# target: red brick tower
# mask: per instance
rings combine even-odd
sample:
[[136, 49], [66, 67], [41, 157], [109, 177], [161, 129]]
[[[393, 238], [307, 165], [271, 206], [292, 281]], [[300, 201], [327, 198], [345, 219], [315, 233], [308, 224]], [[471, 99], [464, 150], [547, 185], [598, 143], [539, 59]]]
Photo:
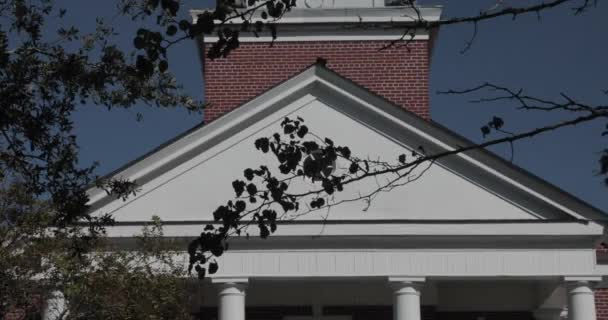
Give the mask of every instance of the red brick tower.
[[[205, 53], [203, 64], [205, 100], [211, 105], [205, 110], [205, 121], [210, 122], [285, 80], [293, 76], [312, 64], [319, 58], [325, 59], [329, 68], [393, 102], [425, 118], [429, 119], [429, 68], [434, 35], [426, 30], [410, 30], [403, 36], [417, 14], [412, 8], [392, 6], [390, 0], [300, 0], [297, 7], [277, 22], [278, 38], [273, 42], [267, 31], [258, 37], [250, 33], [240, 33], [240, 46], [226, 58], [211, 60], [206, 56], [210, 43], [218, 40], [212, 36], [201, 40], [201, 53]], [[442, 9], [435, 7], [421, 7], [419, 11], [423, 19], [433, 21], [439, 18]], [[239, 23], [234, 22], [234, 27], [239, 29]]]

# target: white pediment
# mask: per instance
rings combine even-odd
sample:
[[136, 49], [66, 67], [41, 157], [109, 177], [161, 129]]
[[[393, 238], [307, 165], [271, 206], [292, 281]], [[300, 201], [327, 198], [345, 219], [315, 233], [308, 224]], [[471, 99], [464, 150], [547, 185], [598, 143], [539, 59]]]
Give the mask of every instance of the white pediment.
[[[427, 122], [392, 105], [320, 66], [315, 66], [209, 125], [199, 128], [121, 171], [117, 175], [142, 182], [140, 193], [126, 201], [108, 199], [101, 191], [91, 190], [92, 207], [99, 213], [112, 213], [117, 221], [139, 222], [148, 221], [155, 214], [165, 221], [204, 223], [212, 220], [212, 213], [217, 207], [234, 198], [231, 182], [242, 177], [243, 169], [263, 165], [276, 170], [277, 164], [273, 158], [256, 150], [253, 143], [258, 137], [269, 136], [280, 130], [280, 121], [286, 117], [303, 117], [312, 132], [321, 137], [330, 137], [336, 144], [349, 146], [354, 155], [361, 158], [395, 160], [402, 153], [408, 154], [422, 144], [429, 153], [450, 148], [450, 142], [444, 140], [445, 129], [434, 127]], [[389, 192], [378, 193], [370, 202], [362, 200], [340, 204], [328, 210], [314, 211], [301, 216], [283, 217], [288, 220], [309, 221], [341, 220], [375, 223], [391, 221], [497, 221], [510, 220], [515, 221], [592, 219], [600, 214], [573, 199], [552, 197], [555, 188], [542, 184], [535, 185], [516, 174], [522, 174], [509, 166], [483, 152], [455, 156], [421, 168], [415, 173], [419, 178]], [[382, 177], [378, 180], [370, 179], [349, 186], [331, 200], [335, 202], [356, 198], [373, 190], [388, 177]], [[315, 187], [311, 181], [294, 181], [293, 189], [308, 190]], [[338, 170], [345, 165], [337, 163]]]

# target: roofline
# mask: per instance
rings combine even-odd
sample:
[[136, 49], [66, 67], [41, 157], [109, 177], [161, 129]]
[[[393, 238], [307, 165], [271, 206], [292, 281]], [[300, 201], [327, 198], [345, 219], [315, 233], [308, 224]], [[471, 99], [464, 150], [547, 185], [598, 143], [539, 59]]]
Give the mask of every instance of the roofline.
[[[419, 219], [376, 219], [354, 220], [345, 219], [343, 220], [281, 220], [276, 222], [277, 224], [290, 225], [300, 225], [339, 224], [368, 224], [372, 223], [385, 224], [519, 224], [524, 223], [543, 224], [570, 223], [587, 224], [591, 221], [583, 219], [548, 219], [544, 220], [536, 219], [435, 219], [431, 220]], [[189, 225], [198, 224], [202, 225], [211, 224], [218, 224], [218, 221], [208, 220], [173, 220], [169, 221], [162, 221], [162, 225]], [[137, 220], [127, 221], [115, 221], [111, 226], [132, 226], [149, 225], [151, 221], [141, 221]], [[608, 223], [608, 218], [603, 221]], [[87, 223], [82, 223], [82, 225], [87, 225]]]
[[[294, 79], [314, 73], [315, 67], [320, 65], [323, 63], [318, 61], [304, 68], [294, 76], [284, 80], [271, 87], [268, 88], [256, 97], [240, 105], [231, 111], [222, 115], [210, 123], [205, 123], [204, 121], [173, 138], [166, 141], [149, 151], [133, 160], [98, 179], [98, 180], [103, 179], [120, 178], [122, 173], [132, 168], [137, 164], [153, 156], [183, 139], [195, 133], [200, 130], [205, 130], [212, 131], [216, 126], [217, 128], [219, 122], [225, 121], [226, 118], [233, 116], [241, 110], [243, 106], [250, 104], [266, 95], [274, 89], [285, 84], [285, 83], [294, 81]], [[87, 192], [90, 198], [96, 190], [100, 194], [102, 190], [94, 184], [88, 186]], [[104, 195], [100, 201], [105, 198], [111, 200], [111, 197], [104, 192]], [[93, 205], [99, 201], [92, 198], [93, 202], [88, 205]]]
[[[422, 17], [422, 20], [433, 22], [440, 20], [442, 12], [443, 6], [439, 5], [433, 6], [417, 6], [416, 10], [408, 6], [375, 7], [369, 8], [364, 7], [354, 8], [295, 8], [288, 12], [278, 19], [264, 19], [271, 23], [283, 25], [292, 24], [340, 24], [349, 23], [364, 24], [379, 23], [406, 24], [419, 21], [418, 16]], [[197, 23], [198, 15], [208, 11], [216, 10], [213, 8], [203, 8], [201, 9], [191, 9], [189, 12], [193, 23]], [[238, 25], [242, 24], [243, 19], [234, 19], [224, 25]], [[253, 19], [257, 19], [261, 18], [261, 13], [259, 10], [253, 13]], [[220, 20], [215, 20], [216, 25], [223, 22]]]
[[[205, 125], [204, 121], [200, 121], [202, 122], [190, 128], [174, 137], [167, 140], [155, 147], [141, 155], [123, 165], [100, 177], [96, 180], [106, 180], [111, 178], [123, 171], [154, 154], [164, 148], [170, 145], [184, 137], [192, 133], [201, 128]], [[87, 189], [94, 188], [97, 186], [94, 183], [87, 186]]]
[[[155, 147], [134, 159], [104, 175], [98, 178], [97, 180], [104, 180], [109, 179], [121, 172], [129, 168], [135, 164], [145, 159], [154, 154], [160, 150], [170, 145], [184, 137], [207, 125], [204, 120], [198, 124], [190, 128], [174, 137], [167, 140]], [[288, 78], [262, 91], [259, 95], [262, 95], [289, 80], [291, 78]], [[301, 73], [321, 62], [315, 62], [296, 72], [295, 74]], [[87, 189], [94, 188], [97, 186], [94, 183], [87, 186]], [[226, 115], [227, 114], [223, 114], [214, 120], [214, 121]], [[247, 103], [245, 102], [235, 108], [236, 110], [242, 105]]]
[[[527, 176], [543, 187], [549, 189], [549, 191], [558, 193], [560, 197], [566, 197], [570, 201], [577, 202], [579, 205], [587, 207], [587, 209], [594, 211], [598, 214], [602, 215], [601, 219], [596, 220], [599, 221], [603, 221], [603, 223], [608, 225], [608, 213], [594, 206], [574, 195], [560, 188], [541, 177], [501, 157], [487, 149], [479, 148], [478, 150], [486, 157], [494, 161], [498, 162], [505, 167], [518, 173], [518, 174]], [[471, 145], [476, 145], [476, 143], [444, 126], [436, 122], [432, 121], [430, 123], [437, 129], [443, 131], [466, 144]]]

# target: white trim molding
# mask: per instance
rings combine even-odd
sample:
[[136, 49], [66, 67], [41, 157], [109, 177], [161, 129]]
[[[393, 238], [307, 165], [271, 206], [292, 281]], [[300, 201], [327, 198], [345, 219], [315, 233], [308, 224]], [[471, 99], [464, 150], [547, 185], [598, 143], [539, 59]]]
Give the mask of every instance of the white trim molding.
[[417, 280], [421, 277], [434, 278], [542, 278], [553, 277], [557, 279], [567, 275], [577, 275], [586, 276], [592, 274], [595, 267], [594, 250], [560, 249], [422, 249], [351, 250], [347, 249], [321, 250], [261, 250], [229, 251], [221, 257], [219, 262], [222, 267], [216, 277], [228, 278], [239, 277], [248, 277], [264, 279], [313, 278], [391, 277], [395, 279], [406, 275]]
[[565, 276], [563, 280], [565, 283], [576, 282], [585, 282], [592, 283], [601, 282], [602, 280], [602, 276], [594, 275], [582, 275], [580, 276]]
[[[304, 42], [327, 41], [388, 41], [399, 40], [403, 34], [396, 34], [393, 32], [388, 32], [385, 34], [372, 34], [368, 32], [363, 32], [351, 34], [341, 34], [339, 33], [310, 35], [310, 33], [301, 36], [296, 33], [280, 33], [276, 40], [269, 36], [261, 36], [257, 37], [252, 35], [246, 34], [238, 38], [241, 43], [253, 42], [267, 43], [274, 42]], [[419, 40], [429, 40], [430, 38], [429, 34], [425, 32], [420, 32], [415, 34], [405, 36], [402, 40], [404, 41]], [[220, 39], [216, 36], [208, 36], [203, 38], [204, 43], [215, 43]]]
[[[356, 23], [410, 23], [420, 20], [432, 22], [440, 20], [442, 11], [442, 6], [425, 6], [414, 9], [407, 7], [356, 8], [326, 8], [320, 9], [296, 8], [287, 13], [282, 17], [275, 20], [271, 19], [265, 20], [271, 23], [278, 24], [321, 24]], [[206, 11], [214, 9], [196, 9], [189, 11], [194, 24], [198, 21], [198, 16]], [[240, 25], [243, 19], [233, 19], [227, 24]], [[261, 12], [257, 11], [252, 19], [257, 20], [261, 19]], [[217, 23], [222, 23], [218, 19]]]
[[[420, 7], [417, 12], [411, 8], [399, 7], [382, 7], [378, 8], [328, 8], [318, 9], [296, 8], [287, 13], [279, 19], [273, 20], [264, 20], [277, 26], [278, 36], [275, 40], [265, 32], [256, 33], [240, 31], [239, 36], [239, 42], [247, 42], [330, 41], [358, 41], [381, 40], [430, 40], [429, 31], [425, 29], [409, 30], [407, 26], [419, 20], [431, 22], [438, 21], [441, 16], [442, 7]], [[239, 30], [243, 19], [233, 19], [221, 27], [228, 27]], [[205, 10], [190, 10], [193, 23], [197, 23], [198, 17]], [[205, 43], [212, 43], [217, 41], [218, 37], [210, 35], [203, 38]], [[256, 12], [253, 20], [262, 20]], [[221, 20], [215, 23], [220, 24]]]

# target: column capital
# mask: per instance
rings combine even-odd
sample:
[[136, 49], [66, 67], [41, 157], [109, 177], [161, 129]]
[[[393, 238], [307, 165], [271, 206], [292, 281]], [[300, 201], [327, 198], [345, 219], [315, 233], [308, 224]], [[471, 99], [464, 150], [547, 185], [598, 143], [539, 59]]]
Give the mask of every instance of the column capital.
[[420, 301], [421, 292], [420, 290], [426, 279], [423, 277], [389, 277], [388, 280], [393, 290], [394, 303], [393, 306], [393, 320], [420, 320], [421, 318]]
[[389, 283], [411, 283], [413, 284], [418, 283], [420, 284], [426, 282], [426, 277], [418, 277], [398, 276], [389, 276], [388, 279]]
[[602, 276], [564, 276], [563, 278], [563, 282], [567, 284], [570, 283], [590, 283], [590, 284], [603, 281], [602, 280]]
[[245, 298], [246, 294], [245, 290], [248, 283], [248, 278], [213, 278], [212, 283], [218, 287], [218, 296], [219, 300], [218, 307], [219, 320], [245, 320]]
[[[592, 288], [592, 284], [597, 279], [594, 277], [565, 277], [566, 292], [568, 297], [568, 320], [597, 320], [594, 293]], [[601, 277], [597, 277], [597, 278], [601, 279]]]
[[423, 277], [389, 277], [389, 283], [391, 287], [394, 291], [394, 295], [413, 295], [420, 296], [421, 292], [421, 288], [424, 284], [425, 278]]
[[234, 295], [245, 296], [245, 290], [248, 285], [248, 278], [212, 278], [212, 283], [218, 288], [220, 296], [227, 295]]
[[226, 283], [241, 284], [248, 284], [250, 278], [246, 277], [214, 277], [210, 279], [213, 284], [222, 284]]

